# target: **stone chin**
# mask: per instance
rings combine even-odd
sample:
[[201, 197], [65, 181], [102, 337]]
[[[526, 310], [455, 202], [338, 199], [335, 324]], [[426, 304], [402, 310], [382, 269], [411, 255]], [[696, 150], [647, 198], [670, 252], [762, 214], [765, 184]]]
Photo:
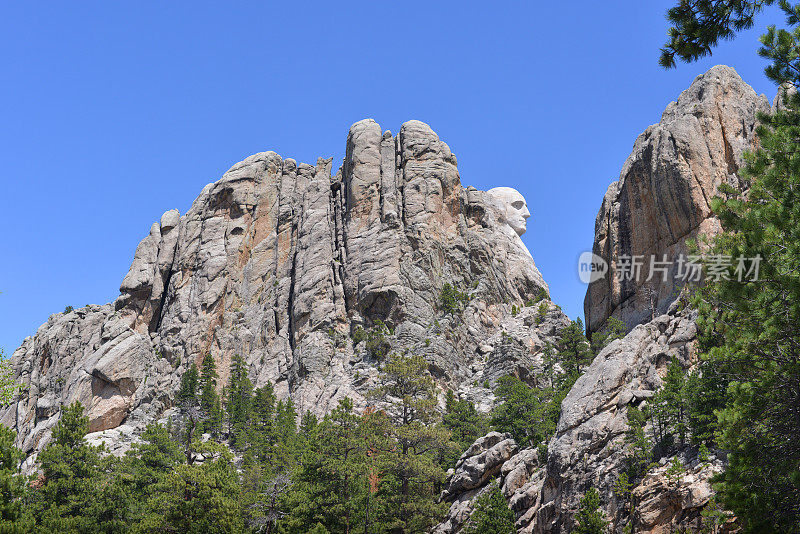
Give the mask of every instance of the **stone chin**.
[[524, 198], [516, 189], [509, 187], [497, 187], [487, 191], [504, 220], [518, 236], [522, 236], [526, 232], [527, 226], [527, 219], [531, 216]]

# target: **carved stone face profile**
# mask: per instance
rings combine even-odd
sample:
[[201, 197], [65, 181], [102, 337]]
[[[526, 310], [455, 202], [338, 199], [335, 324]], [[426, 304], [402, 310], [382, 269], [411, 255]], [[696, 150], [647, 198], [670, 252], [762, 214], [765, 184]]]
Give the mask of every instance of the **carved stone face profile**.
[[499, 210], [505, 221], [514, 231], [518, 236], [522, 236], [526, 232], [527, 226], [527, 219], [530, 215], [525, 199], [516, 189], [508, 187], [496, 187], [486, 192], [494, 199], [495, 207]]

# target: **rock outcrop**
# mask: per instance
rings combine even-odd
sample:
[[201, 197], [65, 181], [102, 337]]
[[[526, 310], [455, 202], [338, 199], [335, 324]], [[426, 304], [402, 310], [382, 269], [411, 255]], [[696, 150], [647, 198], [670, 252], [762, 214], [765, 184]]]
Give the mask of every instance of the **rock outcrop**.
[[[714, 494], [711, 478], [723, 471], [723, 463], [715, 458], [703, 463], [696, 458], [682, 458], [678, 455], [678, 460], [684, 467], [685, 471], [671, 479], [669, 473], [671, 459], [664, 458], [661, 465], [651, 471], [637, 487], [633, 488], [633, 498], [637, 504], [632, 521], [637, 527], [637, 531], [655, 534], [670, 534], [674, 532], [703, 532], [712, 531], [708, 520], [703, 524], [702, 512], [712, 501]], [[712, 520], [716, 522], [717, 532], [731, 532], [736, 530], [732, 514], [726, 514], [720, 509], [717, 517]]]
[[[686, 240], [701, 235], [712, 235], [719, 231], [718, 222], [711, 212], [710, 203], [722, 182], [740, 188], [739, 169], [742, 164], [742, 153], [756, 146], [755, 130], [758, 112], [771, 110], [767, 96], [760, 96], [729, 66], [717, 66], [695, 79], [691, 86], [666, 108], [659, 123], [648, 128], [639, 137], [622, 169], [619, 180], [609, 186], [596, 219], [593, 252], [608, 263], [609, 269], [605, 277], [590, 283], [584, 302], [587, 332], [600, 330], [608, 317], [613, 316], [623, 321], [629, 330], [635, 326], [665, 312], [681, 289], [678, 256], [687, 253]], [[618, 269], [620, 263], [628, 263], [632, 257], [641, 258], [641, 274], [628, 277], [632, 269]], [[651, 274], [651, 258], [668, 266], [666, 276], [656, 263]]]
[[457, 462], [453, 474], [448, 479], [447, 486], [440, 497], [445, 500], [452, 496], [458, 495], [480, 487], [484, 485], [500, 473], [501, 467], [516, 453], [518, 448], [517, 444], [509, 434], [503, 434], [496, 432], [492, 432], [477, 440], [461, 457]]
[[[613, 532], [621, 532], [624, 524], [634, 524], [633, 532], [699, 531], [702, 512], [714, 496], [710, 478], [725, 467], [721, 458], [701, 463], [695, 451], [684, 449], [677, 456], [686, 471], [679, 477], [669, 473], [671, 458], [664, 458], [631, 490], [637, 505], [632, 518], [627, 504], [612, 488], [626, 466], [629, 407], [644, 405], [658, 390], [673, 358], [688, 370], [696, 363], [697, 340], [696, 315], [680, 297], [679, 255], [687, 253], [686, 240], [720, 232], [709, 205], [722, 183], [742, 189], [738, 174], [744, 152], [757, 146], [755, 135], [757, 113], [771, 109], [765, 96], [758, 96], [730, 67], [718, 66], [701, 76], [665, 110], [660, 123], [647, 129], [637, 140], [618, 181], [609, 186], [596, 221], [593, 252], [610, 265], [605, 277], [591, 283], [584, 301], [588, 333], [600, 330], [610, 315], [622, 320], [630, 332], [603, 349], [574, 385], [563, 402], [556, 433], [547, 446], [548, 457], [540, 459], [536, 448], [525, 448], [497, 467], [482, 473], [457, 467], [443, 496], [451, 505], [448, 516], [435, 532], [448, 534], [460, 532], [472, 512], [474, 499], [487, 489], [491, 481], [459, 487], [456, 482], [465, 478], [473, 482], [496, 479], [515, 514], [519, 533], [561, 533], [573, 530], [581, 496], [592, 487], [599, 490], [603, 509]], [[643, 257], [640, 277], [621, 281], [617, 264], [623, 257]], [[657, 271], [650, 281], [650, 256], [669, 265], [665, 282]], [[731, 519], [720, 512], [724, 529], [735, 529]]]
[[523, 514], [532, 506], [531, 498], [535, 499], [541, 487], [541, 476], [544, 471], [536, 449], [529, 448], [518, 452], [518, 444], [508, 435], [492, 432], [477, 440], [462, 456], [449, 476], [441, 496], [442, 501], [451, 503], [446, 519], [433, 530], [433, 534], [454, 534], [461, 531], [468, 521], [474, 509], [475, 500], [485, 492], [492, 489], [493, 484], [497, 484], [503, 494], [510, 502], [510, 508], [521, 517], [518, 523], [524, 525], [526, 520]]
[[646, 324], [635, 327], [624, 339], [614, 341], [602, 350], [575, 384], [562, 403], [558, 427], [548, 446], [547, 470], [536, 515], [536, 532], [569, 532], [580, 498], [592, 486], [599, 491], [609, 519], [617, 519], [620, 515], [623, 505], [613, 491], [613, 485], [624, 468], [626, 455], [625, 435], [628, 430], [627, 408], [640, 405], [660, 388], [670, 362], [675, 359], [687, 370], [696, 360], [696, 313], [691, 311], [678, 312], [679, 305], [673, 305], [669, 312]]
[[[647, 324], [637, 326], [624, 338], [613, 342], [600, 352], [563, 401], [556, 434], [548, 444], [546, 459], [539, 457], [539, 449], [528, 447], [507, 458], [493, 450], [500, 447], [503, 436], [496, 433], [480, 438], [459, 461], [450, 477], [442, 498], [452, 503], [447, 517], [435, 532], [442, 534], [456, 534], [467, 523], [475, 501], [495, 476], [517, 519], [516, 525], [520, 533], [560, 533], [572, 531], [580, 497], [591, 488], [598, 488], [604, 511], [616, 530], [621, 530], [622, 520], [628, 521], [624, 504], [613, 491], [614, 483], [625, 468], [626, 449], [625, 436], [628, 430], [627, 410], [631, 406], [639, 406], [660, 388], [670, 362], [674, 358], [688, 369], [696, 359], [696, 341], [695, 311], [680, 311], [676, 304], [665, 314]], [[693, 526], [712, 495], [708, 479], [721, 469], [721, 463], [717, 461], [709, 466], [695, 464], [677, 484], [669, 482], [662, 468], [653, 470], [635, 490], [639, 504], [636, 532], [666, 532], [670, 526]], [[484, 458], [503, 459], [502, 465]]]
[[[168, 210], [137, 247], [132, 266], [122, 281], [119, 298], [112, 304], [84, 308], [52, 317], [12, 355], [12, 367], [26, 388], [12, 407], [0, 411], [0, 422], [18, 431], [18, 443], [28, 455], [42, 449], [63, 405], [78, 400], [87, 407], [94, 439], [129, 441], [147, 423], [169, 410], [182, 373], [207, 352], [214, 356], [224, 384], [232, 356], [242, 354], [256, 387], [271, 382], [280, 398], [291, 397], [299, 409], [324, 414], [346, 395], [363, 407], [365, 392], [376, 384], [377, 362], [350, 337], [356, 328], [373, 328], [381, 321], [391, 327], [386, 339], [393, 348], [423, 352], [438, 383], [487, 407], [493, 398], [486, 387], [504, 373], [523, 375], [542, 358], [538, 355], [567, 319], [547, 298], [547, 287], [525, 247], [490, 194], [461, 186], [456, 157], [430, 127], [419, 121], [406, 122], [395, 137], [371, 120], [363, 120], [350, 127], [343, 166], [333, 174], [330, 158], [308, 165], [265, 151], [234, 165], [218, 182], [205, 186], [185, 216]], [[440, 294], [446, 283], [469, 296], [461, 312], [446, 313], [440, 305]], [[533, 300], [544, 297], [549, 306], [545, 317], [534, 317]]]

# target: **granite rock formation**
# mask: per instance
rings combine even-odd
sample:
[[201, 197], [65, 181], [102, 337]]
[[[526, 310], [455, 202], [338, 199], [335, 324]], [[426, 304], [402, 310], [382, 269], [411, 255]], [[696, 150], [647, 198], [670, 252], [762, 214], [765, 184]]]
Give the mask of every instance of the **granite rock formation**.
[[536, 516], [536, 532], [562, 532], [570, 530], [580, 497], [592, 487], [598, 488], [608, 516], [613, 519], [620, 516], [622, 504], [613, 492], [613, 484], [624, 468], [626, 455], [625, 436], [628, 429], [627, 411], [630, 406], [637, 406], [648, 399], [660, 388], [670, 362], [675, 359], [687, 370], [696, 362], [696, 313], [691, 311], [678, 312], [679, 306], [673, 305], [669, 312], [646, 324], [635, 327], [624, 339], [615, 341], [601, 351], [564, 399], [556, 433], [548, 445], [548, 460]]
[[[487, 412], [495, 401], [490, 389], [499, 378], [510, 373], [530, 382], [543, 364], [542, 351], [570, 321], [549, 298], [546, 285], [519, 236], [526, 229], [527, 207], [511, 190], [480, 191], [462, 187], [456, 157], [426, 124], [410, 120], [395, 136], [366, 119], [350, 127], [343, 165], [334, 173], [330, 158], [308, 165], [265, 151], [234, 165], [217, 183], [206, 185], [186, 215], [168, 210], [139, 244], [116, 301], [51, 316], [12, 356], [12, 367], [24, 387], [12, 406], [0, 410], [0, 422], [16, 430], [29, 467], [48, 439], [63, 405], [80, 400], [88, 409], [92, 443], [105, 442], [113, 453], [123, 452], [147, 423], [174, 414], [173, 400], [183, 371], [209, 353], [216, 360], [223, 384], [233, 355], [243, 355], [255, 386], [272, 383], [280, 398], [292, 397], [299, 410], [325, 413], [347, 396], [360, 408], [366, 405], [365, 393], [376, 385], [379, 361], [352, 336], [359, 329], [380, 329], [392, 349], [422, 352], [441, 391], [452, 388]], [[520, 533], [570, 532], [581, 495], [595, 486], [616, 532], [626, 511], [611, 489], [624, 464], [628, 409], [646, 402], [660, 386], [672, 357], [688, 369], [696, 360], [695, 313], [676, 304], [675, 262], [666, 282], [647, 281], [647, 264], [639, 281], [617, 282], [615, 263], [623, 256], [666, 256], [670, 262], [686, 250], [686, 239], [719, 231], [708, 204], [722, 182], [741, 187], [738, 175], [742, 152], [754, 146], [755, 115], [770, 107], [728, 67], [715, 67], [692, 84], [637, 141], [618, 181], [610, 186], [597, 218], [594, 251], [612, 266], [606, 278], [590, 285], [585, 302], [588, 331], [597, 331], [610, 315], [625, 320], [630, 332], [601, 351], [563, 401], [557, 430], [546, 451], [495, 432], [481, 438], [463, 454], [448, 478], [442, 496], [451, 509], [436, 534], [456, 534], [469, 519], [475, 498], [497, 484], [508, 501]], [[657, 532], [694, 528], [712, 493], [708, 478], [725, 466], [720, 458], [703, 465], [684, 451], [685, 477], [670, 481], [664, 465], [651, 471], [633, 491], [639, 503], [635, 519], [640, 531]], [[442, 306], [440, 298], [447, 283], [458, 292], [458, 311]]]
[[[623, 504], [613, 491], [614, 483], [625, 468], [627, 420], [627, 411], [630, 406], [639, 406], [660, 388], [670, 362], [674, 358], [688, 369], [696, 360], [696, 313], [689, 310], [681, 311], [676, 304], [665, 314], [646, 324], [635, 327], [624, 339], [614, 341], [600, 352], [563, 401], [557, 431], [547, 446], [547, 458], [539, 458], [539, 448], [528, 446], [509, 456], [508, 451], [517, 451], [517, 444], [496, 433], [480, 438], [461, 458], [448, 479], [442, 498], [451, 504], [447, 517], [434, 531], [438, 534], [454, 534], [460, 531], [469, 519], [476, 498], [485, 491], [494, 478], [498, 478], [501, 489], [517, 519], [516, 525], [519, 533], [559, 533], [572, 531], [581, 496], [592, 487], [599, 489], [605, 515], [611, 520], [614, 531], [621, 531], [623, 520], [628, 520]], [[713, 464], [701, 465], [694, 459], [687, 459], [688, 473], [674, 484], [668, 481], [662, 468], [655, 469], [633, 490], [639, 503], [636, 532], [668, 532], [671, 527], [692, 527], [713, 494], [709, 482], [710, 477], [721, 469], [721, 462], [715, 459]]]
[[[602, 506], [613, 532], [622, 532], [624, 523], [633, 520], [634, 532], [698, 532], [702, 512], [714, 496], [710, 478], [724, 468], [723, 457], [700, 463], [695, 450], [683, 449], [677, 455], [687, 472], [676, 481], [666, 475], [672, 458], [663, 458], [632, 491], [637, 503], [633, 519], [612, 486], [625, 467], [628, 408], [645, 404], [661, 386], [669, 364], [674, 357], [687, 371], [697, 362], [696, 313], [687, 308], [680, 294], [681, 282], [676, 279], [679, 255], [687, 253], [686, 239], [715, 235], [720, 228], [710, 209], [710, 200], [723, 182], [742, 189], [738, 174], [744, 152], [757, 146], [755, 135], [757, 113], [771, 109], [765, 96], [759, 96], [729, 67], [719, 66], [696, 78], [691, 87], [665, 109], [661, 122], [647, 129], [637, 140], [618, 181], [609, 186], [596, 221], [593, 252], [610, 265], [606, 277], [590, 284], [584, 305], [589, 333], [600, 330], [610, 315], [625, 321], [629, 334], [602, 349], [562, 402], [558, 427], [547, 448], [547, 458], [539, 458], [539, 448], [523, 447], [499, 466], [476, 460], [475, 465], [486, 465], [485, 472], [467, 468], [469, 459], [462, 457], [449, 479], [442, 497], [451, 504], [447, 518], [434, 530], [438, 534], [460, 533], [471, 515], [475, 499], [497, 482], [516, 517], [518, 533], [560, 533], [572, 531], [581, 496], [592, 487], [599, 489]], [[650, 267], [645, 261], [640, 280], [618, 281], [616, 263], [624, 256], [652, 256], [671, 265], [665, 282], [658, 273], [648, 282]], [[474, 455], [488, 454], [483, 437], [470, 449]], [[730, 517], [721, 531], [736, 530]]]
[[[665, 109], [660, 122], [646, 129], [635, 142], [632, 152], [623, 166], [619, 180], [609, 185], [596, 219], [593, 252], [608, 263], [609, 270], [605, 277], [590, 283], [584, 302], [587, 332], [600, 330], [610, 315], [622, 320], [629, 330], [635, 326], [665, 312], [682, 287], [677, 258], [688, 253], [685, 240], [702, 235], [713, 235], [719, 231], [718, 222], [711, 212], [710, 201], [717, 193], [720, 184], [726, 183], [738, 188], [742, 187], [738, 174], [744, 152], [756, 146], [755, 130], [758, 112], [771, 110], [767, 96], [759, 95], [729, 66], [716, 66], [694, 80], [690, 87]], [[629, 262], [632, 257], [642, 258], [640, 276], [617, 276], [632, 269], [618, 269], [619, 264]], [[658, 269], [664, 266], [654, 263], [651, 278], [651, 257], [656, 262], [666, 261], [668, 272]]]
[[[668, 474], [672, 458], [663, 460], [660, 466], [652, 470], [633, 491], [633, 497], [638, 504], [634, 513], [633, 522], [638, 526], [637, 530], [654, 534], [670, 534], [674, 532], [701, 532], [709, 530], [708, 520], [703, 526], [702, 511], [711, 503], [714, 493], [711, 478], [723, 471], [723, 462], [715, 457], [706, 462], [693, 458], [676, 455], [686, 471], [677, 480], [671, 480]], [[721, 516], [718, 520], [717, 532], [734, 532], [738, 531], [733, 514], [720, 511]]]
[[[426, 123], [407, 121], [395, 137], [371, 120], [363, 120], [350, 127], [343, 166], [333, 173], [330, 158], [308, 165], [265, 151], [234, 165], [218, 182], [205, 186], [186, 214], [168, 210], [140, 243], [115, 303], [54, 315], [13, 354], [12, 366], [25, 388], [13, 406], [0, 410], [0, 422], [18, 431], [18, 445], [30, 455], [47, 443], [62, 406], [78, 399], [88, 408], [93, 440], [106, 440], [113, 450], [121, 450], [147, 423], [168, 413], [182, 373], [207, 352], [214, 356], [224, 384], [232, 356], [243, 355], [255, 386], [272, 382], [280, 398], [292, 397], [299, 410], [325, 413], [346, 395], [363, 407], [365, 392], [376, 384], [377, 363], [361, 344], [354, 346], [351, 334], [358, 328], [390, 327], [385, 336], [391, 347], [423, 352], [440, 387], [454, 389], [488, 409], [493, 397], [485, 387], [505, 373], [524, 374], [541, 360], [539, 353], [568, 319], [550, 302], [545, 321], [534, 321], [531, 300], [547, 296], [547, 285], [492, 195], [462, 186], [455, 156]], [[461, 312], [446, 313], [439, 304], [445, 283], [468, 295]]]

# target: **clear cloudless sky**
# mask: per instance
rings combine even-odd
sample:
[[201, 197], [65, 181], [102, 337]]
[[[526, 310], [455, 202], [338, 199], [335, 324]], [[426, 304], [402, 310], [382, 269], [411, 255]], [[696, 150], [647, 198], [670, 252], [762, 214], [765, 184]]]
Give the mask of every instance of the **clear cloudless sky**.
[[73, 306], [114, 301], [138, 243], [166, 210], [177, 208], [183, 214], [205, 184], [215, 181], [234, 163], [265, 149], [312, 164], [319, 155], [341, 161], [350, 124], [369, 116], [394, 133], [406, 119], [428, 122], [457, 155], [462, 183], [482, 189], [509, 185], [523, 192], [532, 213], [524, 239], [556, 300], [572, 318], [583, 315], [584, 287], [575, 274], [578, 255], [592, 246], [595, 217], [607, 186], [615, 180], [639, 133], [660, 119], [661, 111], [697, 76], [718, 62], [731, 65], [759, 92], [772, 97], [777, 90], [763, 75], [764, 61], [756, 56], [758, 35], [768, 23], [783, 22], [776, 10], [763, 14], [754, 29], [721, 46], [710, 59], [665, 72], [656, 63], [668, 27], [663, 13], [677, 0], [576, 0], [569, 2], [269, 2], [3, 2], [0, 6], [0, 204], [0, 347], [9, 355], [53, 313]]

